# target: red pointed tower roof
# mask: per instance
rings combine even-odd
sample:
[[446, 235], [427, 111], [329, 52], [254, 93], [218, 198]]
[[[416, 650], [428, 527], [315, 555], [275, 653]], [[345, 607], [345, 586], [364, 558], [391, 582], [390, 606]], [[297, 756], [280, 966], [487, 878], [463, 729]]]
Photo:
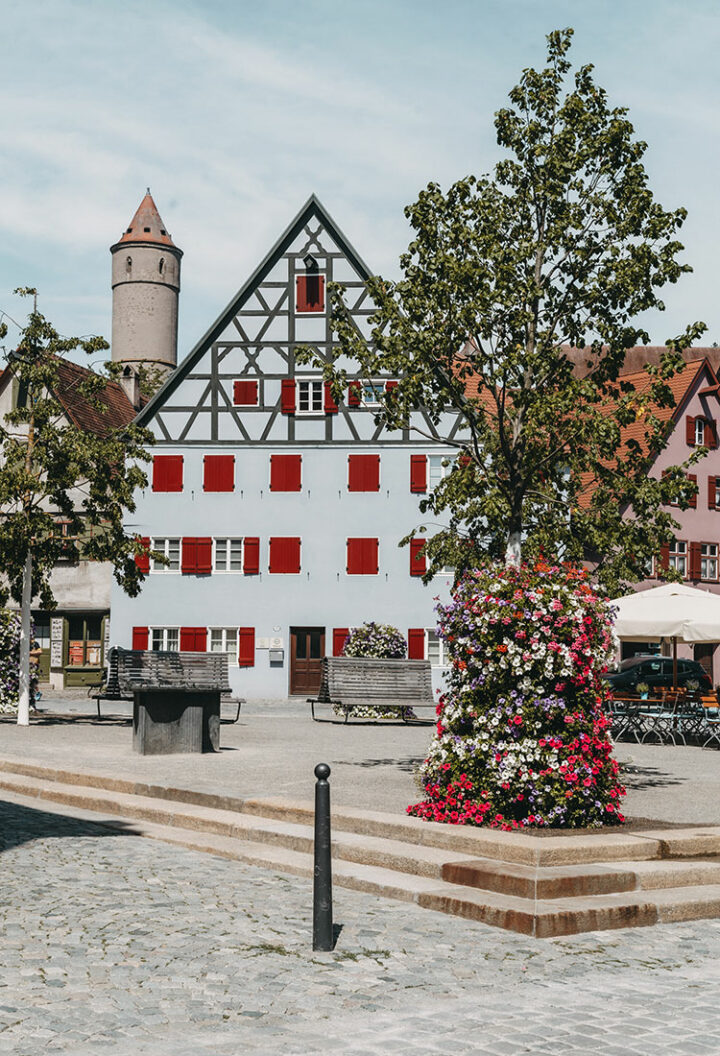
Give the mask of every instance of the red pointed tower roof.
[[171, 237], [167, 231], [148, 188], [147, 192], [139, 206], [130, 224], [116, 245], [128, 242], [145, 242], [170, 246], [176, 248]]

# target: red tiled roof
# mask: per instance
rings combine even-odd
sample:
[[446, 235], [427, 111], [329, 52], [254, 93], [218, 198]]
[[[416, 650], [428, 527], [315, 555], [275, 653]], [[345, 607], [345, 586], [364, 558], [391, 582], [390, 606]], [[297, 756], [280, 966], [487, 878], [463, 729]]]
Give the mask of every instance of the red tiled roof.
[[[78, 391], [78, 386], [93, 372], [87, 368], [61, 357], [57, 357], [57, 381], [54, 394], [72, 424], [97, 435], [105, 435], [113, 429], [129, 425], [137, 413], [121, 385], [114, 381], [107, 380], [104, 388], [94, 395], [93, 401]], [[100, 407], [93, 405], [96, 400]]]
[[128, 242], [143, 242], [171, 246], [175, 247], [172, 239], [166, 229], [151, 195], [148, 190], [129, 225], [119, 240], [117, 245]]

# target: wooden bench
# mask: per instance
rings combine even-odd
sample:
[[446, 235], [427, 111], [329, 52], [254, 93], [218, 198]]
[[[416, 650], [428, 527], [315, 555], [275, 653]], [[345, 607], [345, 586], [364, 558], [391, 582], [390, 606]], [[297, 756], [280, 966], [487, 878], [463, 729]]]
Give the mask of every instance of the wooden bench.
[[89, 694], [97, 703], [98, 718], [102, 718], [100, 707], [101, 700], [134, 700], [135, 689], [153, 687], [158, 688], [169, 687], [212, 690], [220, 692], [221, 704], [237, 705], [237, 711], [233, 722], [238, 722], [243, 699], [233, 697], [229, 681], [229, 662], [227, 653], [214, 653], [128, 650], [114, 646], [108, 653], [108, 671], [107, 680], [96, 693]]
[[[336, 705], [344, 711], [346, 724], [354, 707], [371, 707], [385, 712], [398, 707], [405, 709], [437, 708], [432, 689], [430, 661], [394, 659], [327, 657], [322, 660], [322, 682], [318, 695], [307, 699], [311, 706], [312, 717], [316, 722], [315, 705], [319, 703]], [[402, 718], [407, 723], [411, 718], [403, 711]]]

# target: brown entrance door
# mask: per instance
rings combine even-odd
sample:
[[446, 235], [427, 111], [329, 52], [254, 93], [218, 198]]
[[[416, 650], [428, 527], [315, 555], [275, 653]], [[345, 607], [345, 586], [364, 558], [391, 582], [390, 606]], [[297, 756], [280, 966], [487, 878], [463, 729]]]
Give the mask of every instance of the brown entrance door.
[[703, 643], [694, 645], [694, 659], [700, 663], [714, 684], [713, 673], [713, 655], [715, 647], [715, 643]]
[[314, 694], [319, 691], [322, 677], [322, 659], [325, 654], [325, 629], [321, 627], [290, 627], [290, 694]]

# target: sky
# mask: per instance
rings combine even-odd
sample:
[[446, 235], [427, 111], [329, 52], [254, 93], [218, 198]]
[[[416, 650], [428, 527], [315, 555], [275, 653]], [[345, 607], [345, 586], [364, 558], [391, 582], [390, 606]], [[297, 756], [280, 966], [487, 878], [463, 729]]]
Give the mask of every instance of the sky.
[[459, 177], [489, 172], [499, 157], [492, 118], [525, 67], [545, 65], [545, 35], [555, 28], [574, 27], [573, 64], [591, 63], [612, 104], [627, 106], [638, 137], [649, 143], [645, 163], [653, 192], [665, 208], [686, 207], [689, 215], [680, 235], [693, 274], [663, 292], [667, 311], [644, 318], [652, 343], [662, 343], [698, 318], [709, 324], [703, 343], [720, 342], [720, 312], [716, 258], [720, 240], [718, 55], [720, 51], [720, 5], [714, 0], [402, 0], [151, 0], [0, 0], [4, 49], [0, 70], [0, 311], [10, 316], [10, 343], [29, 307], [11, 292], [18, 286], [37, 286], [40, 309], [64, 335], [111, 334], [110, 248], [129, 223], [148, 186], [173, 240], [183, 251], [178, 357], [182, 359], [226, 306], [311, 193], [315, 192], [374, 273], [398, 277], [398, 259], [412, 236], [402, 211], [430, 180], [447, 187]]

